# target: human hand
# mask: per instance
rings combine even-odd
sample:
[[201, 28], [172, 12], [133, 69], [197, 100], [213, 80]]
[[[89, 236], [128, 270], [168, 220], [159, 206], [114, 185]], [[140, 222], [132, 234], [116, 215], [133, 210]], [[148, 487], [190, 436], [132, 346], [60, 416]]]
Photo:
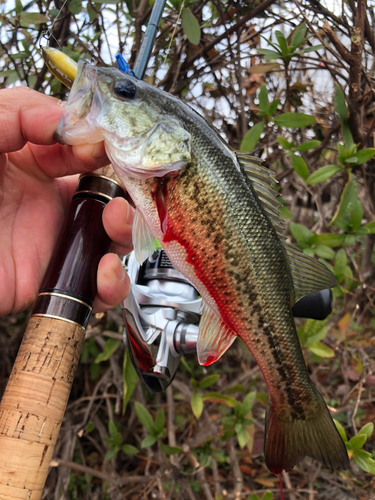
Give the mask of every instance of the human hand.
[[[25, 87], [0, 90], [0, 316], [26, 309], [35, 301], [39, 287], [45, 272], [65, 215], [77, 184], [77, 176], [72, 174], [88, 172], [107, 165], [109, 161], [106, 157], [103, 144], [72, 146], [64, 146], [56, 143], [53, 136], [63, 111], [55, 98], [41, 94]], [[130, 285], [129, 279], [123, 269], [119, 258], [114, 252], [104, 256], [99, 263], [97, 282], [98, 290], [94, 305], [94, 312], [105, 311], [120, 303], [128, 293]], [[123, 198], [114, 198], [105, 208], [103, 214], [104, 227], [113, 242], [111, 249], [122, 256], [131, 251], [131, 227], [134, 215], [133, 210]]]

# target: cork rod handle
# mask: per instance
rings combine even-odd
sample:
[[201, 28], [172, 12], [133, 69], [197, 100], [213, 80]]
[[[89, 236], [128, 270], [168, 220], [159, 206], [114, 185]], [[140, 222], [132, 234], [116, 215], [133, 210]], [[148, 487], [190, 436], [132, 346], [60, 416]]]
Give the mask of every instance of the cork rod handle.
[[92, 310], [92, 306], [96, 293], [96, 278], [99, 259], [108, 251], [111, 242], [105, 232], [102, 221], [102, 213], [107, 202], [115, 196], [125, 196], [123, 190], [108, 172], [82, 176], [72, 201], [44, 279], [3, 397], [0, 404], [0, 500], [37, 500], [41, 498], [51, 459], [64, 415], [85, 335], [85, 330]]

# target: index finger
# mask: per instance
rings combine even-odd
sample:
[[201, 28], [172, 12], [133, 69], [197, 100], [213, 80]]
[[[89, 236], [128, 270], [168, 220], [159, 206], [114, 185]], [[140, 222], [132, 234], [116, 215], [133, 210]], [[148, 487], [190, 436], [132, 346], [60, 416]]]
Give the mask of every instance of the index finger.
[[[54, 134], [64, 110], [57, 99], [40, 93], [26, 87], [16, 87], [0, 90], [0, 153], [12, 153], [12, 160], [20, 164], [28, 164], [31, 169], [39, 168], [49, 177], [55, 177], [94, 170], [110, 163], [105, 154], [103, 143], [93, 145], [65, 146], [55, 143]], [[27, 143], [33, 144], [30, 152], [27, 148], [22, 150]], [[28, 161], [24, 162], [27, 157]]]

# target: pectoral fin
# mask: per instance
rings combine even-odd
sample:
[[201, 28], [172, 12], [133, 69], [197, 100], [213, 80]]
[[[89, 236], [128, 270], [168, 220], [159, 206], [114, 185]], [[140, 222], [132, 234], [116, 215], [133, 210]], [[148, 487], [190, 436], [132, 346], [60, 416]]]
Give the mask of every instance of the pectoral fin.
[[132, 237], [134, 249], [135, 256], [138, 262], [141, 264], [150, 256], [156, 251], [156, 244], [155, 239], [152, 235], [144, 218], [139, 209], [136, 209], [135, 214], [133, 225], [132, 233]]
[[232, 344], [237, 336], [234, 332], [230, 330], [212, 310], [209, 306], [203, 303], [203, 311], [199, 327], [199, 332], [197, 346], [198, 362], [202, 365], [207, 366], [211, 364], [221, 357]]

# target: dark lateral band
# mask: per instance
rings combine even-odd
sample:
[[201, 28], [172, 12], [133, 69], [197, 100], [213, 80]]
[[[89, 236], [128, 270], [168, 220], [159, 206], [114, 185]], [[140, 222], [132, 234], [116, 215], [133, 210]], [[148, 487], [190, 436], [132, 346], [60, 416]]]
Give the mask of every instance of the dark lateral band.
[[58, 292], [43, 292], [38, 295], [37, 300], [32, 312], [32, 316], [38, 316], [49, 317], [63, 320], [72, 323], [77, 324], [86, 329], [92, 309], [87, 303], [77, 298]]

